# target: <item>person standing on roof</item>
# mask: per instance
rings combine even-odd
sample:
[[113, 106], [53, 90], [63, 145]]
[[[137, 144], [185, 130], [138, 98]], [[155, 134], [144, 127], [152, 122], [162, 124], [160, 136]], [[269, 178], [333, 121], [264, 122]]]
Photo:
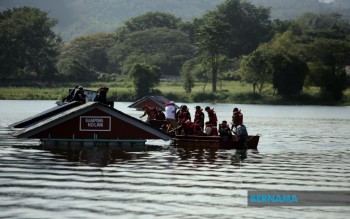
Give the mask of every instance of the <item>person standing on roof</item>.
[[169, 124], [167, 131], [175, 129], [177, 126], [177, 124], [175, 116], [176, 110], [175, 103], [174, 101], [170, 101], [170, 102], [166, 104], [165, 109], [165, 114], [166, 120]]
[[112, 108], [114, 108], [114, 102], [112, 101], [107, 101], [107, 93], [109, 89], [110, 88], [104, 87], [102, 87], [97, 90], [97, 94], [95, 98], [94, 99], [95, 102], [97, 102], [107, 105]]
[[85, 102], [86, 104], [86, 95], [84, 94], [84, 90], [82, 86], [79, 86], [78, 89], [77, 88], [74, 94], [73, 98], [70, 102], [74, 101], [78, 101], [84, 104]]

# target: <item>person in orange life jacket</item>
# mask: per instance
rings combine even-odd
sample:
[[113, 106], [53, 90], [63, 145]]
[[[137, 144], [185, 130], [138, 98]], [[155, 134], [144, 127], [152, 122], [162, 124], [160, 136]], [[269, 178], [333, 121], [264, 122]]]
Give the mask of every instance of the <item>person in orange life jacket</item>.
[[242, 111], [237, 109], [239, 108], [235, 108], [233, 109], [232, 124], [231, 128], [233, 131], [237, 131], [236, 130], [239, 125], [243, 125], [243, 114], [240, 112]]
[[208, 114], [209, 121], [208, 122], [213, 125], [217, 126], [217, 117], [215, 112], [214, 109], [210, 109], [210, 108], [208, 105], [205, 109], [205, 110]]
[[193, 122], [188, 119], [184, 119], [181, 121], [181, 125], [175, 129], [176, 133], [179, 134], [183, 134], [180, 132], [184, 131], [182, 132], [186, 135], [200, 135], [202, 134], [202, 130], [199, 124], [197, 124]]
[[157, 112], [156, 116], [156, 120], [165, 120], [166, 119], [165, 115], [161, 109], [158, 109]]
[[191, 118], [189, 110], [187, 106], [186, 105], [182, 105], [180, 108], [180, 110], [178, 112], [178, 122], [180, 125], [184, 118], [185, 119], [187, 120], [187, 119], [191, 121]]
[[196, 106], [195, 109], [196, 109], [194, 117], [194, 122], [199, 125], [200, 125], [202, 130], [204, 129], [204, 122], [205, 116], [203, 112], [203, 108], [202, 110], [200, 106]]
[[219, 126], [219, 132], [220, 136], [232, 136], [231, 130], [226, 120], [223, 120], [221, 124]]
[[147, 121], [152, 120], [156, 118], [157, 110], [156, 108], [152, 108], [147, 106], [148, 105], [146, 105], [141, 108], [144, 110], [144, 114], [141, 116], [139, 117], [141, 118], [147, 115]]
[[206, 135], [213, 136], [218, 136], [218, 132], [217, 127], [216, 125], [209, 123], [211, 122], [206, 122], [205, 124], [206, 126], [205, 131]]

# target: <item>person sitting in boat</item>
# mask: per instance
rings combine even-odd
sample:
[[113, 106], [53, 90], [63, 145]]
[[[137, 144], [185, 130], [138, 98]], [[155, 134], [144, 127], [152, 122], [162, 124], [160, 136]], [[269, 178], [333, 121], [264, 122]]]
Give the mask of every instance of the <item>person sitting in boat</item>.
[[78, 101], [82, 103], [86, 103], [86, 95], [84, 94], [84, 90], [82, 86], [79, 86], [77, 90], [75, 92], [73, 98], [70, 102], [74, 101]]
[[232, 140], [232, 133], [230, 128], [229, 125], [228, 125], [226, 120], [223, 120], [221, 124], [219, 126], [219, 133], [221, 137], [222, 140], [225, 141], [230, 141], [231, 138]]
[[231, 130], [226, 120], [223, 120], [221, 124], [219, 126], [219, 132], [220, 136], [230, 136], [232, 135]]
[[194, 122], [199, 125], [200, 125], [202, 130], [204, 129], [204, 124], [205, 116], [203, 112], [203, 108], [202, 110], [200, 106], [196, 106], [195, 109], [196, 109], [194, 117]]
[[189, 135], [202, 135], [203, 133], [201, 128], [199, 124], [197, 122], [197, 124], [193, 122], [188, 119], [184, 119], [181, 121], [181, 125], [179, 126], [174, 130], [177, 135], [182, 135], [180, 134]]
[[234, 131], [236, 131], [236, 130], [239, 125], [243, 125], [243, 116], [242, 112], [238, 108], [234, 108], [233, 110], [232, 123], [231, 129]]
[[109, 89], [110, 88], [104, 87], [102, 87], [97, 90], [97, 94], [95, 98], [94, 99], [95, 102], [97, 102], [107, 105], [112, 108], [114, 108], [114, 102], [112, 101], [107, 101], [107, 93]]
[[208, 114], [209, 122], [208, 120], [209, 124], [217, 126], [217, 117], [215, 112], [214, 109], [210, 109], [210, 108], [208, 105], [205, 109], [205, 110]]
[[147, 115], [147, 120], [145, 121], [148, 121], [156, 119], [157, 111], [157, 109], [155, 108], [150, 107], [146, 105], [141, 108], [144, 110], [144, 114], [139, 117], [140, 118], [141, 118]]
[[211, 124], [210, 122], [206, 122], [205, 125], [206, 126], [205, 131], [206, 135], [211, 136], [218, 136], [218, 134], [217, 125], [215, 124]]

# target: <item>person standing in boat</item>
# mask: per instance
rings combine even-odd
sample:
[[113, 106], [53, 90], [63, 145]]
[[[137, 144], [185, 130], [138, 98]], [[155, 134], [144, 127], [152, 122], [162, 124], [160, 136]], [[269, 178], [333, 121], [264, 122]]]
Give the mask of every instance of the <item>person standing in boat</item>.
[[238, 108], [234, 108], [233, 110], [232, 123], [231, 129], [232, 131], [236, 131], [236, 130], [239, 125], [243, 125], [243, 116], [242, 112]]
[[208, 105], [205, 109], [205, 110], [208, 114], [209, 121], [207, 122], [210, 124], [217, 126], [217, 117], [215, 112], [214, 109], [210, 109], [210, 108]]
[[200, 106], [196, 106], [195, 109], [196, 109], [194, 117], [194, 123], [200, 126], [203, 131], [204, 129], [204, 124], [205, 116], [203, 112], [203, 108], [202, 110]]
[[175, 115], [176, 111], [175, 103], [174, 101], [170, 101], [170, 102], [166, 104], [165, 109], [165, 115], [167, 123], [169, 123], [169, 125], [167, 131], [175, 129], [177, 127], [177, 123]]

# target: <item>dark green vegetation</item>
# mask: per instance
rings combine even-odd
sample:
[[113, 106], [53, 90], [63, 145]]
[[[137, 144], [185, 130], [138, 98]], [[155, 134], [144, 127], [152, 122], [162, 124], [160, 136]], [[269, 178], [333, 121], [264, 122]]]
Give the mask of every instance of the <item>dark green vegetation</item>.
[[[348, 102], [346, 67], [350, 58], [350, 22], [338, 13], [307, 13], [293, 20], [272, 20], [269, 8], [256, 6], [251, 3], [240, 0], [225, 0], [200, 16], [186, 22], [172, 14], [161, 12], [150, 12], [128, 19], [113, 32], [82, 35], [64, 44], [52, 30], [57, 21], [51, 18], [44, 12], [36, 8], [24, 7], [5, 10], [0, 15], [0, 74], [3, 86], [14, 85], [31, 85], [31, 81], [36, 81], [40, 84], [48, 83], [49, 86], [85, 83], [92, 87], [91, 82], [108, 83], [112, 85], [131, 84], [125, 93], [116, 90], [112, 95], [114, 100], [127, 100], [150, 94], [163, 94], [174, 99], [182, 97], [184, 101], [212, 101], [227, 102], [231, 101], [269, 103], [291, 103], [343, 104]], [[175, 78], [177, 85], [172, 89], [184, 89], [184, 91], [173, 90], [170, 92], [157, 87], [161, 79]], [[242, 92], [232, 92], [232, 87], [222, 88], [223, 81], [240, 81], [251, 86], [249, 91], [238, 82]], [[212, 85], [210, 91], [206, 91], [209, 81]]]

